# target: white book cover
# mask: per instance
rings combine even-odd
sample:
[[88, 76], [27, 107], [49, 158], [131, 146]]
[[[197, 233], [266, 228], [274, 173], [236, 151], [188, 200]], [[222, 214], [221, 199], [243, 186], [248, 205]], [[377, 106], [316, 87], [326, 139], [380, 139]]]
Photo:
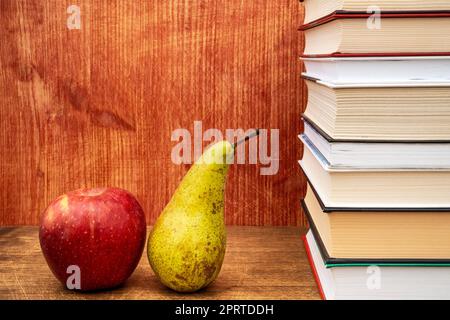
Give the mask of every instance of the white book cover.
[[364, 210], [379, 210], [388, 208], [392, 211], [406, 209], [412, 211], [435, 210], [449, 211], [450, 205], [450, 170], [433, 168], [425, 169], [418, 169], [354, 168], [332, 168], [325, 158], [312, 144], [306, 143], [303, 152], [303, 156], [299, 163], [307, 178], [316, 191], [324, 206], [328, 208], [364, 208]]
[[427, 56], [395, 57], [368, 57], [334, 58], [301, 58], [305, 64], [306, 72], [302, 74], [307, 77], [318, 79], [327, 83], [332, 83], [336, 85], [355, 84], [385, 84], [408, 83], [412, 84], [431, 83], [443, 83], [450, 82], [450, 56]]
[[306, 241], [307, 251], [309, 251], [311, 263], [316, 272], [319, 284], [326, 300], [377, 300], [398, 299], [417, 300], [421, 299], [444, 300], [450, 299], [450, 273], [447, 267], [442, 267], [420, 266], [416, 267], [410, 266], [343, 266], [326, 268], [318, 245], [313, 233], [310, 229], [306, 236]]
[[405, 143], [398, 142], [392, 143], [366, 142], [349, 142], [329, 141], [308, 122], [304, 120], [304, 133], [298, 136], [305, 145], [312, 145], [323, 157], [330, 168], [335, 169], [423, 169], [450, 169], [450, 143], [415, 143], [411, 142]]

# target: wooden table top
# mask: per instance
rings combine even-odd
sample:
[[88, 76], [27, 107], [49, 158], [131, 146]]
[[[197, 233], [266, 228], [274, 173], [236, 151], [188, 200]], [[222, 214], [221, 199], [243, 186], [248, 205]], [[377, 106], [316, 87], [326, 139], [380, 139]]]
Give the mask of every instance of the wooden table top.
[[112, 290], [93, 293], [79, 293], [67, 290], [54, 278], [45, 261], [40, 249], [37, 227], [22, 227], [0, 228], [0, 299], [220, 299], [316, 299], [320, 298], [306, 255], [300, 236], [305, 230], [294, 227], [234, 227], [228, 227], [228, 237], [227, 250], [221, 273], [214, 283], [200, 292], [192, 294], [181, 294], [174, 292], [160, 284], [149, 265], [145, 252], [135, 272], [122, 287]]

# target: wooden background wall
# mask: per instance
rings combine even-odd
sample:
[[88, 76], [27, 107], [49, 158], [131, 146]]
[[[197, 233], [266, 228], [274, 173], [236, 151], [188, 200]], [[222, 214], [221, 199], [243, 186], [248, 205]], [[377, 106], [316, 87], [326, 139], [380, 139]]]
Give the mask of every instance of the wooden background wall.
[[[275, 176], [260, 176], [256, 165], [232, 166], [227, 191], [226, 220], [228, 224], [251, 225], [301, 225], [302, 221], [299, 200], [306, 188], [297, 163], [303, 151], [296, 135], [301, 131], [300, 115], [304, 101], [304, 91], [299, 75], [302, 68], [297, 58], [302, 49], [303, 43], [297, 29], [302, 19], [301, 5], [295, 0], [216, 1], [196, 0], [153, 1], [47, 0], [0, 0], [0, 225], [39, 224], [39, 214], [53, 198], [64, 192], [81, 187], [104, 186], [118, 186], [129, 190], [136, 195], [146, 211], [148, 223], [152, 223], [166, 204], [188, 167], [171, 164], [170, 154], [175, 142], [170, 141], [171, 132], [178, 127], [193, 130], [193, 120], [203, 120], [203, 128], [280, 128], [280, 172]], [[81, 7], [82, 30], [68, 30], [66, 9], [71, 3]]]

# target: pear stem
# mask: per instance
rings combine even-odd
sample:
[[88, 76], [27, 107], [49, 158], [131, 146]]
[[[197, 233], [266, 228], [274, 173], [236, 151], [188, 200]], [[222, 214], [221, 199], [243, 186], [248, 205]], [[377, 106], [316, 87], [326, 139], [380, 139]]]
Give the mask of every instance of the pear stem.
[[242, 139], [239, 141], [233, 144], [233, 147], [234, 149], [239, 145], [245, 142], [254, 137], [259, 135], [260, 132], [259, 129], [255, 129], [255, 132], [248, 135], [243, 139]]

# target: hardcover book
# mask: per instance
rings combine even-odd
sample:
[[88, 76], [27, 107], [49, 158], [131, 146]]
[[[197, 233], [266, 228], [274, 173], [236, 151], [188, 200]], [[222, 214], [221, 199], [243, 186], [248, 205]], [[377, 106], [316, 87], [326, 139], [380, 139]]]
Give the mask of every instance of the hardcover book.
[[373, 83], [377, 84], [402, 83], [429, 83], [450, 82], [450, 56], [430, 56], [396, 56], [348, 57], [310, 58], [305, 57], [301, 58], [305, 65], [306, 70], [303, 74], [305, 77], [319, 79], [325, 82], [337, 84], [337, 85], [358, 83], [361, 84], [369, 84]]
[[436, 141], [450, 141], [450, 82], [430, 83], [362, 84], [358, 83], [342, 85], [307, 78], [306, 83], [308, 90], [308, 101], [304, 116], [333, 139], [345, 141]]
[[305, 56], [322, 56], [338, 54], [345, 54], [368, 55], [372, 54], [389, 55], [394, 53], [398, 55], [406, 54], [423, 55], [430, 53], [441, 53], [450, 52], [450, 39], [448, 35], [450, 31], [450, 12], [446, 13], [381, 14], [382, 27], [368, 26], [370, 14], [362, 14], [336, 13], [309, 24], [303, 25], [300, 29], [305, 31]]
[[332, 139], [313, 124], [304, 119], [304, 133], [298, 136], [305, 145], [313, 145], [323, 157], [332, 169], [450, 169], [450, 142], [444, 143], [408, 142], [387, 142], [383, 143], [370, 141], [366, 142], [362, 141], [341, 141]]
[[450, 0], [429, 0], [425, 1], [413, 0], [410, 1], [400, 0], [321, 0], [301, 0], [305, 8], [305, 24], [307, 24], [335, 12], [360, 13], [366, 13], [369, 8], [375, 6], [383, 12], [389, 12], [393, 13], [402, 12], [407, 12], [411, 13], [418, 12], [441, 12], [450, 11]]
[[308, 258], [321, 294], [322, 298], [328, 300], [351, 300], [384, 299], [388, 300], [403, 299], [413, 300], [418, 299], [450, 299], [450, 273], [448, 269], [437, 264], [425, 265], [398, 264], [394, 266], [380, 264], [364, 265], [354, 265], [326, 266], [322, 257], [320, 248], [316, 240], [315, 234], [310, 230], [303, 239]]
[[327, 263], [341, 264], [346, 263], [387, 263], [391, 264], [400, 263], [425, 264], [434, 263], [450, 264], [450, 239], [448, 235], [450, 231], [450, 209], [446, 212], [438, 211], [414, 211], [410, 209], [403, 211], [373, 211], [363, 208], [325, 208], [320, 199], [312, 186], [308, 184], [306, 198], [301, 202], [312, 230], [317, 233], [323, 245]]
[[345, 208], [357, 210], [359, 208], [371, 209], [373, 211], [384, 211], [388, 210], [401, 211], [408, 209], [412, 211], [450, 211], [450, 169], [357, 169], [333, 168], [313, 145], [306, 143], [302, 160], [298, 161], [307, 178], [313, 186], [325, 207], [330, 208]]

